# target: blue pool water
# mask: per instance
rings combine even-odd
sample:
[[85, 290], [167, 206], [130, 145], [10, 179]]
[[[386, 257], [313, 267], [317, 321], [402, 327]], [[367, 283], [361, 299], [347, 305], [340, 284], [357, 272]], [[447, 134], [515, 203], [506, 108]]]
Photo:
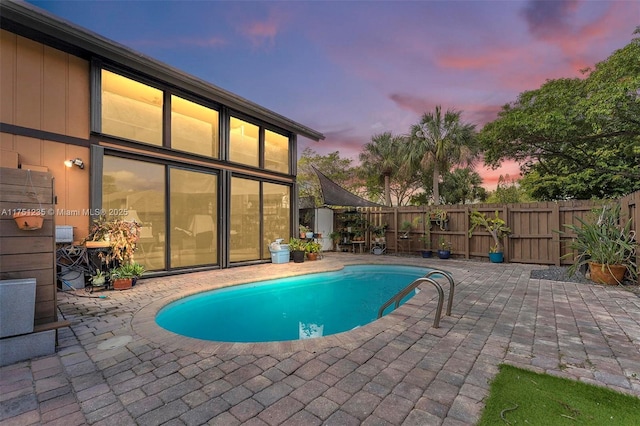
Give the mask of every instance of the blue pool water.
[[[175, 333], [199, 339], [228, 342], [260, 342], [294, 340], [324, 336], [350, 330], [376, 320], [379, 307], [400, 290], [416, 279], [425, 275], [430, 269], [417, 267], [388, 265], [356, 265], [346, 267], [342, 270], [259, 282], [201, 293], [174, 302], [162, 308], [155, 318], [158, 325]], [[394, 308], [389, 307], [385, 314]]]

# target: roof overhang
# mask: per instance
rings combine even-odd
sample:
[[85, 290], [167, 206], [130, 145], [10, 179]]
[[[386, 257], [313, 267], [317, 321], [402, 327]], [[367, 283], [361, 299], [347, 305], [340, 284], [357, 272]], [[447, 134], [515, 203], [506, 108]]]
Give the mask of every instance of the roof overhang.
[[53, 15], [26, 2], [10, 0], [0, 0], [0, 24], [1, 28], [88, 59], [98, 58], [119, 64], [205, 98], [214, 100], [232, 109], [273, 124], [291, 132], [316, 141], [325, 139], [323, 134], [250, 101], [178, 69], [133, 50], [123, 45]]

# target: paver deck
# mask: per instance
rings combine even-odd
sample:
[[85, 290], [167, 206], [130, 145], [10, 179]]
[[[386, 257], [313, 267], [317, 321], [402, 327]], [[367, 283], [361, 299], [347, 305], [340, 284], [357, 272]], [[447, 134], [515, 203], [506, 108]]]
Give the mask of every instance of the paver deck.
[[[619, 288], [531, 279], [530, 271], [543, 266], [384, 256], [329, 253], [321, 261], [298, 264], [268, 264], [142, 280], [133, 290], [106, 293], [107, 299], [80, 297], [67, 293], [59, 294], [59, 308], [72, 327], [60, 330], [57, 354], [0, 368], [0, 423], [4, 425], [203, 425], [472, 425], [479, 419], [490, 384], [501, 362], [603, 386], [640, 396], [640, 298]], [[301, 341], [257, 344], [235, 344], [207, 342], [177, 336], [156, 326], [152, 318], [162, 305], [186, 294], [238, 283], [336, 269], [351, 263], [392, 263], [442, 268], [452, 273], [457, 284], [451, 316], [443, 316], [438, 329], [431, 327], [436, 306], [436, 291], [428, 286], [398, 310], [373, 323], [343, 334]]]

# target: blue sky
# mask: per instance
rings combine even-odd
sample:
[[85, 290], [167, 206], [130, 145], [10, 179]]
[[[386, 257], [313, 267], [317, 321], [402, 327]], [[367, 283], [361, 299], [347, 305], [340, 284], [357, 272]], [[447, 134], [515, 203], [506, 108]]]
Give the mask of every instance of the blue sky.
[[[613, 51], [628, 44], [636, 26], [640, 24], [640, 1], [555, 1], [183, 1], [33, 1], [29, 2], [69, 21], [196, 76], [326, 134], [326, 140], [317, 143], [301, 138], [299, 152], [309, 146], [320, 154], [336, 151], [356, 161], [361, 148], [373, 135], [387, 131], [401, 135], [437, 105], [462, 111], [464, 120], [480, 127], [494, 118], [502, 105], [515, 100], [520, 92], [537, 88], [548, 79], [580, 76], [579, 70], [607, 58]], [[515, 165], [507, 164], [496, 172], [478, 167], [487, 187], [492, 188], [499, 174], [518, 172]]]

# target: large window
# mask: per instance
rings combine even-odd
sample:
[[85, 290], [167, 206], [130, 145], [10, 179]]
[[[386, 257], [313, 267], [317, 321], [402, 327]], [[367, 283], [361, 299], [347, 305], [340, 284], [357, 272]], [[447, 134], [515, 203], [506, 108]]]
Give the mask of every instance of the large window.
[[231, 222], [230, 239], [230, 261], [234, 262], [252, 260], [256, 260], [260, 258], [260, 245], [262, 240], [260, 234], [260, 221], [261, 217], [260, 212], [259, 198], [260, 184], [258, 181], [233, 177], [231, 185], [231, 207], [230, 218]]
[[230, 135], [229, 146], [230, 150], [229, 157], [230, 161], [257, 167], [259, 166], [259, 127], [239, 119], [232, 117], [230, 119]]
[[159, 146], [163, 145], [163, 95], [162, 91], [106, 70], [101, 70], [102, 88], [101, 94], [102, 104], [102, 133]]
[[170, 169], [170, 191], [171, 267], [184, 267], [217, 263], [217, 179], [216, 175], [178, 169]]
[[172, 95], [171, 100], [171, 147], [175, 149], [215, 158], [218, 157], [219, 148], [218, 137], [219, 133], [218, 128], [218, 111]]
[[[267, 248], [268, 244], [280, 238], [289, 242], [290, 234], [290, 187], [282, 185], [267, 183], [263, 183], [263, 217], [264, 223], [263, 246]], [[265, 251], [262, 258], [270, 258], [270, 252]]]
[[109, 213], [121, 213], [125, 220], [134, 220], [141, 224], [141, 234], [134, 257], [136, 261], [142, 264], [149, 270], [161, 270], [165, 268], [165, 167], [161, 165], [105, 155], [103, 163], [102, 198], [103, 209]]
[[265, 169], [271, 170], [284, 173], [289, 173], [289, 138], [277, 133], [265, 129], [265, 154], [264, 152], [265, 161], [264, 165]]

